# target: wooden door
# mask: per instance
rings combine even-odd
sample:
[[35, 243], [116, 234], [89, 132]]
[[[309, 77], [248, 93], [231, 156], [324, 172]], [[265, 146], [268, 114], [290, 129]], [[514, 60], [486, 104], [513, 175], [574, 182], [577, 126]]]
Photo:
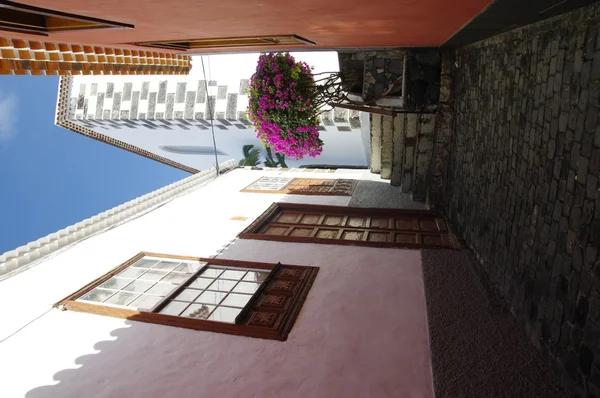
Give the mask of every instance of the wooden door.
[[438, 212], [418, 210], [374, 209], [282, 203], [275, 203], [252, 224], [240, 234], [240, 238], [298, 242], [334, 244], [348, 244], [365, 246], [419, 248], [459, 248], [460, 246], [456, 238], [448, 229], [443, 217]]

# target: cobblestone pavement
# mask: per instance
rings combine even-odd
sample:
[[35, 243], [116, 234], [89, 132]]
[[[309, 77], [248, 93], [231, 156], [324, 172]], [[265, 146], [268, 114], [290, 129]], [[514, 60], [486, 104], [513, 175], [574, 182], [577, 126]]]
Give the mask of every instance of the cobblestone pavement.
[[487, 273], [510, 307], [511, 311], [565, 388], [576, 396], [600, 397], [600, 261], [598, 254], [600, 243], [600, 126], [600, 5], [592, 6], [457, 50], [454, 72], [454, 135], [448, 171], [444, 207], [456, 231], [475, 252]]

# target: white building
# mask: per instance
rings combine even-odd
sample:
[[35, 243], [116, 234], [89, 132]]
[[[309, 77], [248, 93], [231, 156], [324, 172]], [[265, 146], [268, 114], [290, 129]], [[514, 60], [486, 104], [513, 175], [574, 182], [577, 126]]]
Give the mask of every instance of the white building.
[[[338, 196], [369, 187], [355, 187], [359, 179], [392, 188], [364, 170], [296, 170], [281, 172], [271, 168], [260, 171], [237, 169], [215, 179], [214, 170], [207, 170], [4, 255], [0, 257], [0, 299], [9, 304], [18, 296], [18, 305], [0, 306], [0, 369], [3, 397], [109, 397], [360, 396], [405, 396], [412, 391], [419, 391], [419, 397], [433, 397], [423, 287], [419, 272], [420, 251], [377, 247], [385, 231], [393, 236], [396, 226], [377, 230], [374, 217], [370, 230], [362, 217], [350, 215], [343, 239], [356, 239], [357, 232], [373, 234], [363, 243], [371, 247], [242, 239], [235, 238], [275, 202], [294, 203], [321, 205], [348, 206], [353, 196]], [[301, 311], [290, 329], [284, 324], [271, 340], [134, 321], [137, 307], [148, 310], [204, 263], [192, 259], [216, 256], [218, 264], [238, 265], [222, 259], [251, 262], [242, 266], [251, 270], [239, 284], [235, 273], [217, 289], [226, 291], [238, 282], [235, 292], [251, 293], [268, 281], [268, 268], [278, 263], [313, 267], [317, 278], [309, 281], [306, 300], [292, 303]], [[158, 253], [185, 265], [177, 265], [176, 273], [165, 259], [159, 275], [171, 275], [166, 283], [138, 278], [131, 289], [112, 282], [104, 283], [91, 294], [83, 291], [73, 303], [94, 306], [96, 314], [79, 312], [69, 305], [52, 308], [58, 302], [142, 252]], [[255, 317], [253, 329], [227, 329], [243, 306], [254, 296], [241, 294], [216, 309], [215, 297], [185, 310], [184, 316], [205, 316], [215, 311], [205, 323], [216, 324], [226, 333], [252, 335], [265, 328], [270, 319]], [[332, 187], [322, 182], [353, 179], [335, 187], [329, 196], [249, 192], [248, 186], [264, 175], [272, 179], [249, 188], [262, 191], [281, 188], [293, 178], [310, 178], [314, 186]], [[299, 284], [292, 269], [272, 301], [258, 305], [277, 315], [288, 310], [285, 303], [299, 299], [291, 293]], [[404, 312], [373, 311], [383, 298], [406, 304]], [[393, 278], [395, 285], [379, 291], [376, 297], [366, 300], [372, 286]], [[402, 331], [402, 340], [392, 334], [371, 339], [372, 328]], [[306, 222], [316, 223], [309, 216], [292, 236], [305, 237]], [[314, 237], [320, 236], [336, 227], [332, 217]], [[100, 292], [117, 294], [105, 303], [95, 302]], [[134, 266], [120, 276], [135, 276], [141, 268]], [[376, 257], [378, 265], [365, 272], [365, 263]], [[130, 320], [98, 315], [106, 310], [117, 317], [127, 314]], [[180, 304], [163, 311], [174, 314], [188, 304]], [[399, 377], [397, 367], [412, 367], [411, 372]], [[231, 162], [220, 167], [224, 171], [235, 164]], [[285, 301], [280, 308], [277, 298]], [[129, 289], [139, 293], [124, 293]]]
[[466, 257], [458, 250], [438, 250], [457, 246], [441, 215], [404, 200], [402, 193], [366, 170], [281, 169], [236, 169], [234, 160], [220, 165], [225, 174], [217, 177], [214, 168], [201, 172], [0, 256], [0, 396], [4, 398], [127, 397], [395, 397], [474, 396], [473, 391], [484, 391], [481, 396], [556, 396], [544, 393], [553, 387], [539, 378], [545, 371], [524, 336], [510, 326], [510, 315], [496, 312], [464, 263]]
[[[89, 76], [79, 75], [61, 78], [57, 103], [56, 124], [73, 131], [190, 172], [207, 169], [215, 166], [215, 154], [213, 142], [213, 129], [219, 162], [242, 158], [242, 146], [249, 145], [262, 146], [245, 114], [248, 104], [246, 89], [256, 66], [257, 54], [228, 55], [193, 57], [194, 67], [189, 75], [150, 76], [134, 75]], [[318, 164], [368, 166], [368, 115], [344, 109], [336, 109], [323, 115], [320, 135], [325, 143], [323, 154], [317, 158], [306, 158], [300, 161], [289, 159], [288, 166], [293, 167]], [[302, 53], [299, 58], [319, 67], [315, 71], [338, 71], [337, 52], [327, 53]]]

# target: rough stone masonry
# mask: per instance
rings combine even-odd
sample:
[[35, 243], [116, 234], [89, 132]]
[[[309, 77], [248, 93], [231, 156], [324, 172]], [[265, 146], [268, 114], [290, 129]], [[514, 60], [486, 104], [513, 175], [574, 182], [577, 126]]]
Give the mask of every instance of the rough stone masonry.
[[485, 270], [510, 306], [512, 312], [566, 389], [578, 397], [600, 397], [600, 193], [600, 5], [597, 4], [457, 50], [453, 72], [454, 86], [454, 133], [443, 206], [457, 231], [474, 251]]

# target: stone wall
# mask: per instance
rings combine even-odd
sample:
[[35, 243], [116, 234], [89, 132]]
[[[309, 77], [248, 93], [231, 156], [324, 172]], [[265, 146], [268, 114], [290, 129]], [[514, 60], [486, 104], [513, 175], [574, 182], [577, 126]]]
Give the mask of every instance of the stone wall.
[[407, 91], [406, 95], [408, 105], [420, 109], [424, 106], [437, 105], [439, 100], [440, 92], [440, 80], [441, 56], [438, 49], [431, 49], [412, 49], [408, 51], [407, 64]]
[[[365, 102], [369, 102], [374, 100], [389, 90], [387, 97], [398, 97], [402, 96], [402, 81], [404, 70], [404, 60], [406, 51], [401, 49], [395, 49], [393, 50], [363, 51], [361, 52], [340, 52], [339, 57], [340, 69], [345, 86], [345, 90], [360, 95]], [[393, 82], [394, 86], [390, 87]]]
[[394, 117], [371, 114], [371, 171], [380, 174], [382, 179], [389, 179], [391, 184], [395, 186], [401, 186], [404, 193], [411, 193], [414, 200], [423, 202], [426, 198], [427, 188], [433, 150], [435, 123], [435, 114], [400, 113]]
[[597, 187], [600, 174], [600, 128], [598, 124], [600, 101], [600, 4], [550, 20], [514, 31], [458, 50], [454, 72], [455, 88], [453, 149], [449, 166], [445, 207], [453, 225], [477, 255], [483, 267], [510, 307], [511, 311], [566, 389], [578, 397], [600, 397], [600, 261], [597, 256], [600, 245], [600, 192]]
[[450, 154], [452, 141], [453, 125], [454, 121], [453, 116], [452, 75], [452, 70], [454, 63], [455, 55], [453, 51], [447, 51], [442, 55], [440, 96], [435, 119], [435, 130], [433, 138], [433, 160], [431, 172], [431, 181], [429, 182], [428, 201], [431, 207], [439, 207], [442, 202], [445, 188], [447, 184], [447, 165]]

